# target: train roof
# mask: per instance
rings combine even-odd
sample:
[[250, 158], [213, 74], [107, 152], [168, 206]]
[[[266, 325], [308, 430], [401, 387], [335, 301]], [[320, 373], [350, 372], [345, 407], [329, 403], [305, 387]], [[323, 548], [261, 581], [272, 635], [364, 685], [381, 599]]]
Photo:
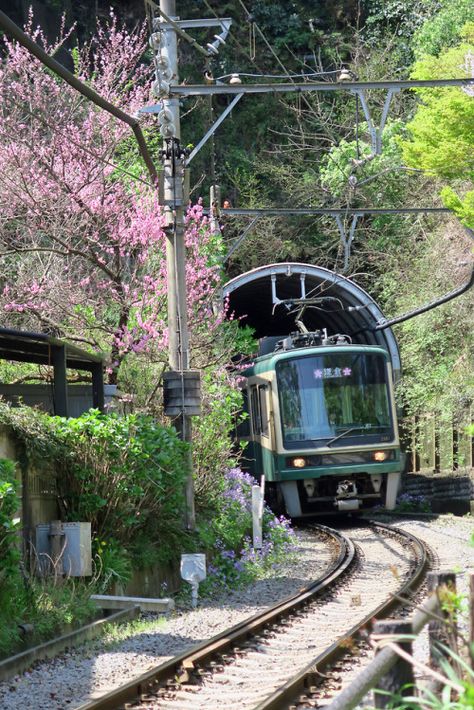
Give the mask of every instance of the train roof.
[[242, 376], [248, 376], [252, 374], [258, 374], [274, 370], [277, 363], [286, 360], [315, 355], [338, 354], [344, 354], [344, 352], [364, 352], [383, 355], [390, 362], [390, 358], [388, 353], [385, 349], [378, 346], [371, 346], [354, 344], [334, 345], [325, 345], [295, 348], [288, 350], [281, 350], [261, 356], [255, 358], [253, 362], [247, 369], [242, 372]]
[[317, 296], [328, 300], [323, 307], [306, 309], [304, 316], [304, 322], [309, 331], [326, 329], [329, 335], [338, 333], [349, 335], [355, 344], [379, 347], [386, 351], [391, 361], [395, 380], [399, 378], [401, 366], [398, 344], [391, 328], [375, 331], [374, 327], [385, 320], [384, 315], [375, 300], [363, 289], [353, 281], [342, 275], [319, 266], [290, 262], [263, 266], [240, 275], [228, 282], [223, 289], [223, 297], [229, 301], [229, 311], [243, 323], [253, 327], [257, 338], [287, 334], [295, 330], [294, 314], [282, 302], [286, 300]]

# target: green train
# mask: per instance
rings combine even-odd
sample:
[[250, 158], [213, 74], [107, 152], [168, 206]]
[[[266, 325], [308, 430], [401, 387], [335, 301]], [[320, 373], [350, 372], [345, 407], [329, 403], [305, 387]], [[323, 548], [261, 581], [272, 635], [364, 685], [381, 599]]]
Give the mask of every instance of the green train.
[[245, 409], [249, 415], [240, 427], [239, 439], [248, 442], [245, 450], [246, 468], [258, 479], [265, 476], [266, 498], [277, 509], [284, 509], [292, 518], [341, 512], [352, 513], [380, 506], [390, 509], [394, 508], [404, 462], [400, 447], [393, 387], [391, 360], [387, 351], [381, 346], [353, 344], [348, 336], [340, 335], [327, 336], [324, 330], [310, 333], [296, 333], [280, 339], [273, 338], [263, 339], [264, 348], [271, 344], [270, 351], [259, 356], [242, 372]]

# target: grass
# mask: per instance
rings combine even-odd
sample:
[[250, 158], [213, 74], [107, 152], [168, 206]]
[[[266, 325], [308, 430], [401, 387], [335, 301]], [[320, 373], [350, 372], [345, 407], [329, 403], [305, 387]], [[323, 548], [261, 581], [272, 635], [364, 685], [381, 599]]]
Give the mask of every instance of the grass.
[[[70, 579], [58, 581], [53, 578], [45, 580], [36, 579], [28, 580], [26, 585], [19, 575], [8, 580], [0, 589], [0, 659], [8, 657], [54, 637], [95, 620], [99, 614], [96, 606], [89, 598], [92, 592], [90, 584]], [[31, 626], [31, 632], [23, 634], [19, 624]]]

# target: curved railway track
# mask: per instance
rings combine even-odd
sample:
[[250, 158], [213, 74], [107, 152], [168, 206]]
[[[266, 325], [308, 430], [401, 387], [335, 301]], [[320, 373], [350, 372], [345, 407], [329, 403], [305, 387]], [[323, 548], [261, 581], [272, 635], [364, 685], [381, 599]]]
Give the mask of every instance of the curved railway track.
[[295, 595], [157, 667], [126, 684], [89, 703], [80, 706], [79, 710], [116, 710], [120, 708], [186, 710], [219, 708], [227, 705], [264, 710], [287, 707], [317, 707], [318, 700], [336, 687], [339, 681], [329, 669], [340, 666], [355, 655], [368, 655], [363, 646], [363, 637], [374, 616], [381, 618], [390, 614], [398, 602], [395, 595], [406, 595], [420, 583], [427, 566], [427, 552], [423, 543], [411, 535], [379, 523], [371, 523], [351, 528], [351, 539], [341, 533], [322, 526], [316, 526], [320, 533], [327, 535], [339, 546], [333, 562], [322, 577]]

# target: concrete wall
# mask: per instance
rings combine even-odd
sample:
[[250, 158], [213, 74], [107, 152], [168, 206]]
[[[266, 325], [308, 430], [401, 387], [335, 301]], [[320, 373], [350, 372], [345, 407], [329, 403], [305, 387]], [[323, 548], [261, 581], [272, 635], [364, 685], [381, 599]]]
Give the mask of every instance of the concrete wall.
[[[0, 396], [15, 407], [21, 404], [38, 408], [50, 414], [54, 414], [54, 386], [46, 384], [18, 384], [12, 385], [0, 383]], [[93, 407], [92, 385], [69, 384], [67, 388], [68, 396], [68, 417], [78, 417]], [[117, 391], [116, 385], [104, 385], [104, 398], [106, 408], [110, 406]]]
[[59, 510], [57, 496], [56, 480], [54, 470], [45, 468], [40, 471], [27, 461], [23, 446], [16, 438], [10, 427], [0, 426], [0, 458], [7, 458], [17, 462], [17, 477], [21, 485], [21, 507], [19, 514], [25, 547], [25, 551], [30, 551], [30, 542], [34, 543], [35, 537], [35, 529], [37, 524], [51, 521], [59, 518]]

